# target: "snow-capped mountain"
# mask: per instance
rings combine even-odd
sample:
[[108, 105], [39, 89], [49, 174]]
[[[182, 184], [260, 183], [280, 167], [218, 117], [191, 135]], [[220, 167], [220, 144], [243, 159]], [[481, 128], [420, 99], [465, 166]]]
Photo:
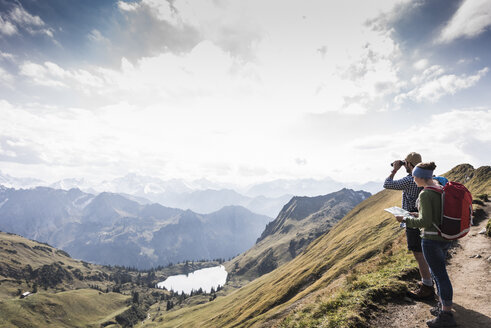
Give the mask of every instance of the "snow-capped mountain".
[[38, 186], [46, 184], [45, 183], [45, 182], [39, 179], [35, 178], [23, 178], [13, 177], [0, 171], [0, 185], [10, 188], [24, 189]]

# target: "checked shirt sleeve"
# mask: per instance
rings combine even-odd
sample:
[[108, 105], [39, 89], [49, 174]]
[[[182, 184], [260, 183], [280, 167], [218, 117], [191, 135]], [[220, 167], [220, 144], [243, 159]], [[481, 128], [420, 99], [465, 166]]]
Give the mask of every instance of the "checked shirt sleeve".
[[385, 189], [402, 190], [408, 189], [410, 188], [413, 181], [413, 179], [411, 175], [410, 175], [398, 180], [393, 180], [392, 178], [388, 177], [385, 181], [383, 186]]

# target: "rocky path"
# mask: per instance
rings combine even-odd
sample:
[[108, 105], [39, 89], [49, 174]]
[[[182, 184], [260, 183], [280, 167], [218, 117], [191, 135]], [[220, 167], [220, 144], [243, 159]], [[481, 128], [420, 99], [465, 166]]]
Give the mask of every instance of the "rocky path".
[[[447, 267], [454, 291], [454, 316], [460, 328], [491, 328], [491, 238], [479, 233], [484, 229], [488, 220], [484, 219], [479, 222], [477, 226], [473, 226], [471, 230], [467, 236], [458, 241], [458, 245], [451, 250], [452, 257]], [[422, 328], [427, 327], [426, 321], [434, 317], [428, 311], [436, 303], [414, 302], [402, 301], [387, 305], [384, 312], [376, 314], [377, 318], [370, 323], [371, 327], [397, 328], [395, 327]], [[491, 205], [489, 201], [484, 209], [490, 218]]]

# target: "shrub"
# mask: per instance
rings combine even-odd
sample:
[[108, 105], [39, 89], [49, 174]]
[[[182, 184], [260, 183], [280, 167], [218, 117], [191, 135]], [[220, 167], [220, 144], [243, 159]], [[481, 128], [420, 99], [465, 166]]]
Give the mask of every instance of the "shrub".
[[146, 317], [146, 313], [142, 307], [137, 307], [139, 306], [132, 305], [129, 309], [125, 311], [121, 314], [115, 317], [118, 324], [124, 327], [131, 327], [139, 321], [144, 320]]
[[56, 250], [56, 253], [59, 255], [63, 255], [61, 256], [69, 257], [70, 259], [70, 255], [66, 252], [62, 250]]
[[476, 198], [478, 198], [483, 201], [486, 202], [488, 202], [489, 201], [488, 196], [487, 194], [480, 194], [476, 195]]
[[63, 280], [69, 280], [69, 281], [73, 280], [72, 275], [66, 270], [57, 263], [54, 263], [50, 265], [45, 265], [33, 271], [31, 275], [31, 278], [35, 279], [38, 283], [46, 288], [49, 287], [54, 287], [58, 284], [63, 282]]

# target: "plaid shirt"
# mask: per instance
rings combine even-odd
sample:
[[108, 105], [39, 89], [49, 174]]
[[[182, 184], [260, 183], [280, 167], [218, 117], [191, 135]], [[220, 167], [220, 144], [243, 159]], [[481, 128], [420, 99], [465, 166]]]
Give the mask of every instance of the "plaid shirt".
[[417, 212], [416, 201], [420, 192], [424, 188], [419, 188], [414, 181], [412, 175], [408, 174], [407, 176], [403, 178], [398, 180], [394, 180], [389, 177], [385, 180], [383, 187], [386, 189], [402, 190], [402, 208], [410, 212]]

